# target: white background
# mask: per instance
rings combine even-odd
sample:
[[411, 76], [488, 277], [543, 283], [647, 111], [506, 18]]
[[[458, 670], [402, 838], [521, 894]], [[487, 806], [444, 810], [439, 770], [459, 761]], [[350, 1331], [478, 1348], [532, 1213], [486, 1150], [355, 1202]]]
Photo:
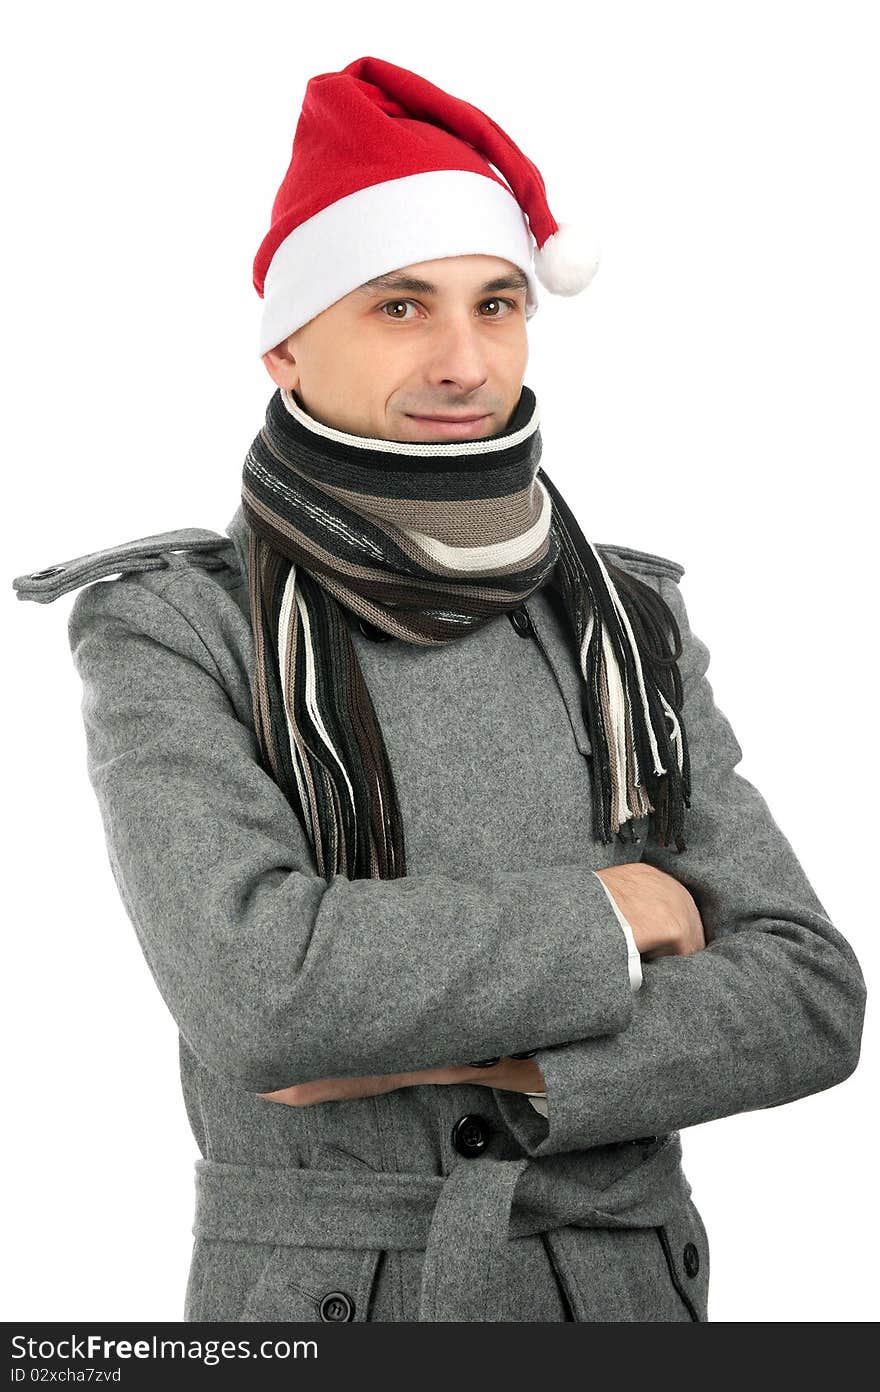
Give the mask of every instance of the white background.
[[590, 289], [571, 299], [542, 294], [526, 379], [541, 402], [545, 465], [592, 540], [637, 546], [679, 560], [692, 624], [713, 653], [709, 679], [745, 750], [740, 771], [762, 790], [834, 923], [857, 948], [869, 984], [869, 1010], [860, 1067], [844, 1085], [787, 1106], [715, 1121], [683, 1132], [686, 1171], [710, 1235], [712, 1321], [863, 1321], [875, 1319], [877, 1046], [870, 994], [877, 977], [877, 628], [875, 600], [878, 345], [877, 46], [870, 3], [612, 3], [421, 7], [378, 2], [367, 6], [21, 5], [9, 21], [0, 96], [5, 137], [3, 247], [4, 626], [7, 811], [4, 886], [3, 1319], [180, 1319], [190, 1254], [195, 1148], [179, 1091], [176, 1028], [152, 981], [113, 883], [86, 765], [78, 683], [65, 638], [71, 595], [45, 607], [16, 601], [11, 578], [134, 537], [188, 525], [223, 531], [238, 503], [244, 452], [261, 424], [272, 385], [256, 352], [260, 302], [250, 280], [309, 77], [370, 53], [409, 68], [487, 111], [540, 167], [556, 219], [585, 222], [599, 236], [603, 262]]

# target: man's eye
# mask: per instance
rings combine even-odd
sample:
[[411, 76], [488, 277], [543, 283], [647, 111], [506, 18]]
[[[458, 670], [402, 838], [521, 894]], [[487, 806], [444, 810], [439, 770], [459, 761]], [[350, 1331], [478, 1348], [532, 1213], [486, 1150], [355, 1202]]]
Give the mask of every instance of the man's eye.
[[[414, 301], [404, 300], [388, 302], [380, 306], [380, 311], [384, 313], [385, 309], [397, 309], [405, 305], [414, 304]], [[396, 318], [403, 316], [388, 315], [384, 317]]]
[[[511, 312], [517, 308], [516, 302], [506, 299], [499, 299], [493, 298], [483, 301], [481, 305], [490, 305], [497, 306], [506, 305]], [[506, 317], [505, 315], [492, 314], [492, 315], [482, 317], [491, 317], [495, 318]]]
[[[405, 321], [405, 316], [394, 314], [385, 314], [386, 309], [396, 310], [409, 305], [415, 306], [416, 302], [411, 300], [399, 300], [384, 303], [379, 308], [385, 317]], [[500, 299], [493, 297], [482, 302], [480, 308], [486, 305], [497, 306], [506, 305], [509, 311], [515, 311], [517, 307], [516, 302], [506, 299]], [[507, 317], [502, 314], [493, 313], [488, 315], [481, 315], [481, 317], [496, 318]]]

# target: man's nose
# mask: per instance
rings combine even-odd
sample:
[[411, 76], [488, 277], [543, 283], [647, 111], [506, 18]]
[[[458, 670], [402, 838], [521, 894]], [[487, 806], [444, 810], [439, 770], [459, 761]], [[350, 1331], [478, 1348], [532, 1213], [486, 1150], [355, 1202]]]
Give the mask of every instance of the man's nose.
[[479, 326], [456, 318], [445, 325], [432, 345], [433, 351], [430, 360], [432, 378], [439, 382], [453, 382], [463, 394], [473, 393], [486, 381], [488, 374], [486, 345]]

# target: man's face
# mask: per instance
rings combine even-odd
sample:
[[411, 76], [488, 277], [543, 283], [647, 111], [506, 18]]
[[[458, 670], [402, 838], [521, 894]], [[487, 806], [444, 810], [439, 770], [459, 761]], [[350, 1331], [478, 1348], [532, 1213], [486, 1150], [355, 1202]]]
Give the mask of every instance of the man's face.
[[[276, 385], [294, 391], [310, 416], [335, 428], [368, 437], [417, 442], [483, 438], [505, 428], [519, 400], [528, 356], [525, 310], [526, 282], [523, 272], [507, 260], [484, 255], [463, 255], [408, 265], [357, 288], [324, 310], [262, 358]], [[429, 416], [480, 416], [470, 424], [444, 425]]]

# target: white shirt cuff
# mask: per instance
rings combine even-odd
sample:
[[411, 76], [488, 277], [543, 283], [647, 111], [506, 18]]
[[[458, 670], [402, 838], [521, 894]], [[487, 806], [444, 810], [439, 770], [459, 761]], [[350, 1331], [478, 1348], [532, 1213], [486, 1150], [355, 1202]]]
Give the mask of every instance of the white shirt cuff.
[[633, 991], [640, 989], [643, 982], [640, 954], [634, 938], [633, 930], [617, 904], [612, 893], [601, 876], [596, 874], [604, 889], [626, 938], [628, 954], [628, 961], [630, 985]]

